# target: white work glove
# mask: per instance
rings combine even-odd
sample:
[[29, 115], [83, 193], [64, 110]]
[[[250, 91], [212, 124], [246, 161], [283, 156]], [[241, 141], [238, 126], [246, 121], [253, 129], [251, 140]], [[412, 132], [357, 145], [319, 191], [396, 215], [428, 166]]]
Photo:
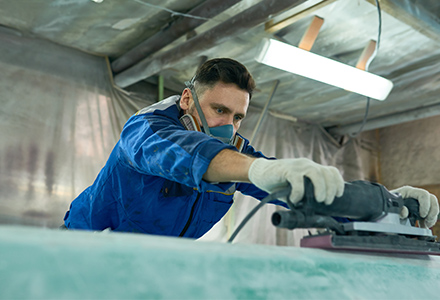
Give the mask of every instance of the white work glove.
[[257, 158], [251, 165], [248, 174], [250, 181], [259, 188], [269, 193], [279, 188], [287, 186], [287, 183], [290, 183], [292, 188], [289, 200], [295, 204], [303, 198], [304, 192], [304, 176], [308, 177], [313, 182], [315, 197], [317, 202], [323, 202], [328, 205], [332, 203], [335, 197], [342, 196], [344, 189], [344, 181], [338, 170], [334, 167], [320, 165], [306, 158], [270, 160], [262, 158]]
[[[392, 192], [401, 194], [402, 198], [413, 198], [419, 201], [419, 212], [420, 216], [425, 219], [420, 221], [420, 227], [431, 228], [437, 221], [438, 216], [439, 212], [439, 204], [436, 196], [423, 189], [411, 187], [412, 186], [404, 186], [397, 189], [390, 191]], [[409, 213], [407, 207], [404, 206], [400, 214], [400, 218], [407, 218]]]

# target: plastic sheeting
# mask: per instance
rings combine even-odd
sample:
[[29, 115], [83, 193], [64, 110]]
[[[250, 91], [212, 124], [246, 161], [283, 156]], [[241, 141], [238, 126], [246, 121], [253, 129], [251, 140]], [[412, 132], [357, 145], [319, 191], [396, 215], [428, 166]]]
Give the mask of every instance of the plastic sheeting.
[[[121, 129], [128, 117], [138, 109], [151, 103], [134, 97], [115, 88], [109, 75], [107, 59], [63, 47], [44, 41], [0, 31], [0, 89], [1, 93], [0, 104], [0, 223], [33, 225], [51, 227], [59, 226], [70, 203], [81, 191], [91, 184], [106, 160], [118, 138]], [[367, 178], [371, 172], [370, 166], [374, 164], [374, 147], [369, 140], [356, 139], [350, 140], [341, 146], [333, 140], [318, 126], [295, 123], [268, 115], [254, 144], [257, 149], [261, 149], [266, 155], [280, 157], [308, 157], [320, 163], [337, 166], [347, 180]], [[293, 245], [303, 233], [293, 233], [275, 229], [270, 223], [270, 215], [276, 208], [269, 204], [248, 224], [236, 240], [240, 242]], [[225, 240], [244, 215], [258, 202], [237, 194], [236, 204], [224, 220], [202, 239]], [[245, 136], [250, 137], [260, 113], [258, 109], [251, 108], [241, 130]]]
[[0, 88], [1, 94], [0, 117], [0, 222], [5, 223], [33, 224], [41, 226], [61, 226], [63, 217], [72, 199], [91, 183], [105, 162], [118, 137], [124, 123], [131, 114], [146, 103], [138, 103], [113, 87], [109, 78], [106, 59], [32, 38], [2, 33], [0, 37]]

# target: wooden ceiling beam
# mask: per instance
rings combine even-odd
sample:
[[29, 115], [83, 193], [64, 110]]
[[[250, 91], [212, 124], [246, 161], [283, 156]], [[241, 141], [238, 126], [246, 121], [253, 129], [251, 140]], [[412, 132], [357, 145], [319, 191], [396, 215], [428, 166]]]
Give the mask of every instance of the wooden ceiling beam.
[[298, 46], [298, 48], [308, 51], [310, 51], [319, 33], [319, 31], [323, 24], [324, 20], [324, 19], [317, 16], [314, 16], [313, 20], [312, 21], [304, 35], [301, 40]]
[[356, 65], [356, 68], [366, 71], [367, 71], [369, 61], [375, 51], [377, 42], [371, 39], [364, 49]]
[[324, 0], [300, 12], [282, 20], [277, 22], [275, 22], [271, 20], [265, 23], [265, 31], [269, 33], [274, 33], [308, 16], [312, 14], [319, 9], [320, 9], [336, 1], [337, 0]]

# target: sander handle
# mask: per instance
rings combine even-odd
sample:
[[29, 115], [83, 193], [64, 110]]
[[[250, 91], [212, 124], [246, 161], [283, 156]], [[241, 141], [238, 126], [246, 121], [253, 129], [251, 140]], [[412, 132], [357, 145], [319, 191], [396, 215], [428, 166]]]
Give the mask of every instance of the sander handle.
[[415, 226], [416, 222], [417, 221], [423, 219], [420, 215], [419, 209], [420, 205], [419, 206], [419, 201], [413, 198], [405, 198], [403, 199], [404, 203], [404, 207], [405, 205], [408, 209], [409, 213], [408, 218], [412, 226]]
[[[354, 221], [375, 221], [383, 217], [389, 213], [395, 213], [399, 214], [403, 206], [407, 206], [409, 213], [408, 217], [412, 226], [414, 226], [416, 221], [421, 219], [419, 212], [419, 204], [417, 200], [412, 198], [402, 199], [401, 194], [391, 193], [381, 184], [364, 181], [358, 181], [346, 182], [343, 195], [335, 198], [332, 204], [328, 205], [316, 201], [314, 194], [314, 189], [313, 184], [309, 178], [304, 177], [304, 181], [305, 189], [304, 196], [298, 203], [294, 204], [288, 200], [287, 203], [291, 210], [284, 212], [275, 212], [272, 217], [272, 224], [278, 227], [291, 229], [298, 228], [312, 228], [331, 227], [339, 232], [339, 227], [333, 217], [345, 218]], [[290, 193], [290, 186], [282, 191], [284, 195]]]

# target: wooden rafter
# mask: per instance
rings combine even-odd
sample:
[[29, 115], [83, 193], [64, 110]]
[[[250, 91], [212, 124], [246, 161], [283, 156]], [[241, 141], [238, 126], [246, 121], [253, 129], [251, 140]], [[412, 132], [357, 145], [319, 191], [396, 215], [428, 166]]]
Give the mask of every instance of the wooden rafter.
[[282, 20], [276, 23], [271, 20], [265, 23], [265, 31], [269, 33], [273, 33], [278, 31], [312, 14], [319, 9], [320, 9], [336, 1], [337, 0], [325, 0], [323, 1], [318, 3], [300, 12]]

